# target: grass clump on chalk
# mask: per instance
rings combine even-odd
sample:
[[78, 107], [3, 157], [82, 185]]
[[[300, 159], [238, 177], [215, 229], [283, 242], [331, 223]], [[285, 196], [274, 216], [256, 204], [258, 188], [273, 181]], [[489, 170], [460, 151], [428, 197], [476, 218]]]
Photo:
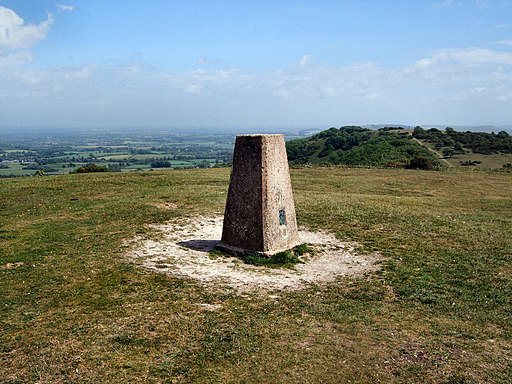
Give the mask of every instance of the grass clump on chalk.
[[257, 252], [251, 252], [235, 255], [229, 254], [217, 249], [215, 249], [210, 252], [210, 256], [214, 258], [219, 256], [230, 257], [234, 256], [236, 257], [246, 264], [258, 266], [263, 266], [273, 268], [291, 268], [297, 264], [303, 263], [300, 257], [307, 254], [312, 254], [313, 252], [312, 248], [307, 244], [303, 243], [291, 249], [268, 256], [263, 255]]
[[299, 257], [310, 252], [310, 247], [305, 243], [297, 246], [292, 249], [277, 253], [269, 257], [261, 255], [257, 253], [250, 253], [240, 256], [240, 259], [247, 264], [259, 266], [264, 266], [274, 268], [278, 268], [282, 267], [286, 268], [290, 268], [297, 264], [304, 263]]

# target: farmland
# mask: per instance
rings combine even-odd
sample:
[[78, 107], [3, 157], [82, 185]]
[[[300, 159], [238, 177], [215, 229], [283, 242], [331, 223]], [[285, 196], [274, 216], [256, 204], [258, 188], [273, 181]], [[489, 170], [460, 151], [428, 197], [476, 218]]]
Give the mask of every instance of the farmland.
[[8, 136], [0, 138], [0, 177], [31, 176], [41, 171], [48, 175], [67, 174], [84, 165], [92, 163], [105, 167], [112, 171], [123, 171], [148, 170], [154, 168], [206, 168], [223, 165], [230, 162], [234, 138], [234, 134], [182, 134], [164, 131], [147, 133], [131, 132], [102, 132], [78, 133], [48, 132], [20, 137]]

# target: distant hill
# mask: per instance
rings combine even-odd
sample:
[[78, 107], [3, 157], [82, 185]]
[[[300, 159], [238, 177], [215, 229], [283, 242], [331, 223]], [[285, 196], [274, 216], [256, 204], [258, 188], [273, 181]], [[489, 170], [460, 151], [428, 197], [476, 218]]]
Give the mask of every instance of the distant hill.
[[412, 137], [420, 143], [428, 147], [432, 151], [438, 154], [444, 161], [452, 166], [475, 166], [483, 168], [503, 168], [507, 170], [512, 169], [512, 136], [505, 131], [501, 131], [497, 133], [477, 132], [465, 131], [467, 132], [461, 132], [449, 127], [442, 131], [436, 128], [424, 129], [418, 126], [413, 129]]
[[[475, 132], [486, 132], [490, 133], [493, 132], [506, 131], [512, 134], [512, 125], [507, 125], [499, 126], [487, 124], [488, 125], [449, 125], [427, 124], [421, 124], [422, 127], [435, 128], [440, 130], [444, 130], [448, 126], [453, 128], [458, 131], [462, 131], [464, 132], [468, 131]], [[378, 124], [360, 125], [364, 128], [368, 128], [373, 130], [377, 130], [386, 127], [400, 127], [411, 130], [416, 126], [412, 126], [401, 124], [392, 124], [389, 123], [385, 124]]]
[[426, 130], [420, 127], [415, 127], [412, 137], [433, 144], [436, 149], [442, 149], [444, 153], [450, 155], [469, 149], [474, 153], [478, 153], [486, 155], [504, 153], [512, 153], [512, 137], [506, 131], [501, 131], [497, 133], [473, 132], [468, 131], [464, 132], [460, 132], [448, 127], [444, 131], [434, 128]]
[[333, 128], [317, 133], [310, 137], [301, 139], [288, 141], [287, 146], [288, 157], [291, 164], [322, 164], [368, 166], [381, 166], [411, 168], [432, 169], [440, 167], [440, 163], [437, 157], [427, 148], [412, 138], [411, 131], [400, 127], [385, 127], [378, 130], [373, 130], [357, 126], [345, 126], [340, 128]]

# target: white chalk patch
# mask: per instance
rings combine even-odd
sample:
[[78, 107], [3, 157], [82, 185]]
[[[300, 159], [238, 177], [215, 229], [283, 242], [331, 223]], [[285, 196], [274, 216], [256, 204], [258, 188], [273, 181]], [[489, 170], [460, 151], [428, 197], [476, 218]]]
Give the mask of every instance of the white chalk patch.
[[240, 291], [277, 290], [294, 290], [303, 288], [310, 284], [334, 281], [337, 277], [360, 275], [366, 272], [378, 269], [376, 262], [379, 258], [379, 254], [357, 254], [355, 250], [358, 244], [340, 242], [334, 235], [323, 231], [313, 232], [306, 230], [299, 230], [299, 237], [302, 243], [310, 243], [315, 250], [314, 255], [305, 255], [301, 264], [297, 264], [292, 268], [273, 268], [246, 264], [236, 257], [212, 256], [209, 252], [219, 243], [222, 233], [222, 217], [196, 217], [153, 227], [162, 233], [162, 240], [136, 239], [136, 245], [128, 254], [129, 258], [148, 270], [192, 278], [206, 285], [224, 285]]

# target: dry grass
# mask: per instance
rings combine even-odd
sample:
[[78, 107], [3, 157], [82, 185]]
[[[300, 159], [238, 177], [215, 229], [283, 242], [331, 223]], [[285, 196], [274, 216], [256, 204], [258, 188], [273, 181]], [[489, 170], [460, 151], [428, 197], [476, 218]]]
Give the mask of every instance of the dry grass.
[[299, 222], [334, 232], [342, 240], [358, 241], [366, 252], [377, 250], [386, 257], [380, 272], [355, 279], [344, 279], [294, 292], [275, 292], [270, 295], [238, 295], [226, 289], [203, 288], [190, 280], [146, 272], [125, 261], [126, 241], [138, 234], [151, 235], [147, 225], [193, 215], [221, 214], [224, 206], [229, 175], [226, 169], [137, 173], [72, 175], [0, 181], [0, 383], [136, 382], [271, 382], [508, 383], [512, 381], [511, 321], [512, 263], [512, 175], [487, 172], [427, 172], [396, 170], [317, 168], [291, 170]]
[[476, 161], [481, 162], [472, 166], [481, 169], [502, 169], [505, 164], [512, 164], [512, 154], [508, 153], [496, 153], [484, 155], [485, 154], [474, 153], [470, 150], [466, 149], [464, 154], [456, 154], [449, 158], [445, 158], [442, 153], [442, 148], [437, 150], [433, 144], [422, 140], [414, 139], [434, 153], [445, 165], [456, 167], [462, 167], [461, 163], [469, 161]]
[[470, 150], [468, 153], [456, 155], [446, 160], [455, 166], [460, 166], [460, 162], [475, 161], [481, 162], [475, 166], [481, 168], [493, 168], [498, 169], [503, 168], [503, 165], [508, 164], [512, 164], [512, 154], [502, 154], [504, 153], [497, 154], [485, 155], [472, 153]]

